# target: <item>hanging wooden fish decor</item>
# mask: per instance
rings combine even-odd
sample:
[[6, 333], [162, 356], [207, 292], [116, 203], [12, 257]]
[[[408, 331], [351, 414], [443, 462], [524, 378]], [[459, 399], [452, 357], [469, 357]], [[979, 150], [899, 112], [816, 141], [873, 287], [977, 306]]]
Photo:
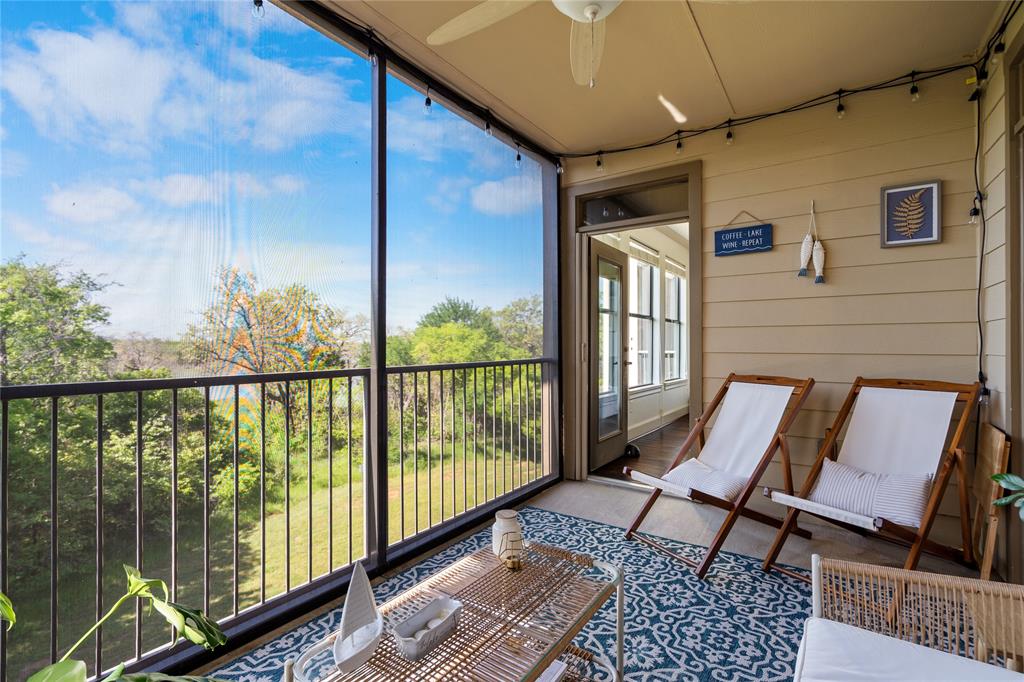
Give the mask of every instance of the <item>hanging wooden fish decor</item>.
[[801, 247], [801, 261], [798, 276], [807, 276], [808, 261], [812, 261], [815, 271], [814, 284], [824, 283], [825, 250], [822, 242], [818, 237], [814, 203], [812, 199], [811, 206], [810, 220], [808, 231], [803, 240]]

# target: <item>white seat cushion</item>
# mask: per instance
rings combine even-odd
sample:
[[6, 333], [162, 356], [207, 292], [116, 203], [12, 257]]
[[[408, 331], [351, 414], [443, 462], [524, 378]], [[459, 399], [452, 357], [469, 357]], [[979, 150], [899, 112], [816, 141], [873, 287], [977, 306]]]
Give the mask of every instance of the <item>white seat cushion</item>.
[[917, 528], [923, 515], [932, 485], [932, 476], [928, 474], [906, 474], [874, 473], [825, 458], [819, 477], [808, 499], [822, 505], [844, 510], [858, 515], [885, 519], [901, 525]]
[[806, 620], [795, 667], [794, 682], [828, 682], [882, 680], [889, 682], [896, 680], [972, 680], [1023, 680], [1024, 675], [985, 663], [951, 654], [826, 619], [812, 617]]
[[696, 489], [708, 494], [733, 502], [740, 494], [747, 480], [709, 466], [697, 459], [688, 459], [660, 478], [648, 475], [634, 470], [629, 473], [633, 479], [682, 497], [689, 498], [691, 489]]

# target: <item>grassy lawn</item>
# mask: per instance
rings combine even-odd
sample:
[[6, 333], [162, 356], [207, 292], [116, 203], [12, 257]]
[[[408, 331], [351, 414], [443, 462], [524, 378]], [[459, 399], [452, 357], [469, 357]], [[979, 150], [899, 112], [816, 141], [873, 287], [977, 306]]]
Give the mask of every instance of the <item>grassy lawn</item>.
[[[270, 510], [264, 524], [266, 543], [265, 598], [285, 592], [288, 581], [293, 588], [365, 555], [364, 481], [359, 463], [354, 461], [350, 487], [346, 460], [335, 462], [334, 488], [329, 488], [326, 463], [315, 463], [311, 499], [306, 481], [292, 482], [288, 515], [281, 504]], [[435, 450], [428, 469], [426, 456], [389, 466], [388, 502], [389, 542], [396, 542], [511, 490], [541, 475], [541, 466], [512, 454], [495, 457], [491, 449], [480, 446], [474, 459], [470, 442], [464, 459], [461, 442], [456, 442], [454, 459], [448, 442], [443, 463]], [[19, 613], [19, 623], [9, 638], [11, 679], [21, 679], [48, 662], [49, 583], [47, 574], [32, 576], [12, 576], [11, 596]], [[87, 557], [62, 556], [60, 567], [58, 644], [62, 652], [94, 623], [95, 580], [91, 554]], [[233, 604], [233, 525], [230, 510], [212, 513], [209, 524], [211, 551], [210, 614], [220, 619], [231, 615]], [[178, 577], [177, 602], [196, 607], [204, 605], [202, 516], [179, 514]], [[261, 592], [261, 534], [257, 506], [240, 509], [243, 521], [239, 534], [239, 609], [259, 604]], [[104, 668], [134, 655], [134, 608], [127, 606], [103, 628]], [[134, 563], [134, 539], [108, 537], [105, 548], [104, 593], [107, 606], [123, 593], [125, 581], [121, 563]], [[171, 562], [169, 537], [147, 533], [144, 537], [143, 575], [170, 580]], [[159, 614], [143, 614], [143, 651], [165, 643], [170, 635]], [[92, 668], [94, 644], [90, 641], [75, 654]], [[268, 481], [268, 485], [283, 493], [284, 482]], [[333, 512], [333, 548], [330, 541]], [[76, 564], [84, 559], [85, 569]]]

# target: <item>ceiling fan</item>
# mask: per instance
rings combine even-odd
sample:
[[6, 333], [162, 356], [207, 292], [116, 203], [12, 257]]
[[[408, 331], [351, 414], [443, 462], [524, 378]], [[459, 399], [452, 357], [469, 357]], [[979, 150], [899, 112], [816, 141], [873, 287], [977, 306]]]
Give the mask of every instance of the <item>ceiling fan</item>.
[[[621, 0], [550, 0], [557, 10], [572, 20], [570, 36], [570, 65], [573, 77], [577, 84], [594, 88], [604, 46], [606, 29], [605, 20], [620, 4]], [[460, 14], [433, 31], [427, 38], [428, 44], [437, 46], [446, 44], [488, 27], [525, 9], [536, 0], [486, 0], [480, 4]]]

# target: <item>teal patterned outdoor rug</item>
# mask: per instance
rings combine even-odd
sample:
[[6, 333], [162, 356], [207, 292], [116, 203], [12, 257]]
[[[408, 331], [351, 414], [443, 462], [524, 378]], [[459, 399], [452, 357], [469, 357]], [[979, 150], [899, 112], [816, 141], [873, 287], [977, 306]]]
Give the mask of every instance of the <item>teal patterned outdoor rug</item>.
[[[703, 582], [689, 568], [639, 542], [625, 540], [622, 528], [529, 507], [519, 512], [527, 539], [571, 550], [624, 566], [626, 601], [625, 624], [626, 680], [782, 680], [791, 678], [804, 620], [811, 612], [810, 586], [778, 573], [764, 574], [757, 559], [722, 551]], [[228, 663], [214, 673], [217, 678], [247, 682], [279, 682], [285, 662], [338, 628], [342, 611], [339, 607]], [[375, 587], [378, 604], [398, 594], [465, 555], [490, 544], [490, 529], [474, 534]], [[574, 641], [579, 646], [602, 653], [614, 661], [615, 611], [611, 599]], [[668, 547], [695, 560], [701, 557], [705, 548], [681, 542], [659, 538]], [[331, 662], [329, 654], [323, 657], [325, 666]]]

